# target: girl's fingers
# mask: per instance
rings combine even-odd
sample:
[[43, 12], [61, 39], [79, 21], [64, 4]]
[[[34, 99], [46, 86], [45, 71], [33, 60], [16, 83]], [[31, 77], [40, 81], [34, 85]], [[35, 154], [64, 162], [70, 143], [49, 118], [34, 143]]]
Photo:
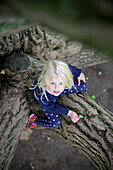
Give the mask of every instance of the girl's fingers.
[[79, 118], [77, 114], [75, 112], [74, 116], [77, 118]]
[[77, 120], [73, 120], [74, 124], [75, 123], [80, 119], [75, 119]]
[[79, 119], [78, 115], [74, 115], [73, 120], [74, 123], [78, 121]]
[[80, 79], [78, 79], [78, 85], [80, 85]]
[[85, 84], [86, 82], [85, 77], [83, 81]]

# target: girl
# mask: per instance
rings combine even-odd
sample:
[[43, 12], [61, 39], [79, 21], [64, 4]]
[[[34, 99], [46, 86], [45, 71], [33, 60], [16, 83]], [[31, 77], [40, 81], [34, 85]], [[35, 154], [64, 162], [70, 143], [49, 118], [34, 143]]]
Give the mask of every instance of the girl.
[[30, 116], [30, 121], [28, 126], [30, 130], [31, 129], [32, 129], [39, 125], [49, 128], [57, 128], [61, 125], [62, 121], [60, 117], [60, 113], [61, 114], [69, 116], [74, 123], [78, 121], [79, 119], [78, 115], [74, 112], [57, 104], [57, 98], [65, 93], [79, 93], [86, 92], [87, 88], [87, 83], [86, 85], [85, 77], [83, 73], [81, 73], [81, 69], [77, 69], [76, 67], [69, 65], [61, 61], [53, 60], [49, 60], [45, 65], [42, 73], [39, 78], [37, 83], [34, 86], [34, 95], [40, 105], [46, 116], [46, 118], [38, 118], [36, 114], [35, 116], [34, 114]]

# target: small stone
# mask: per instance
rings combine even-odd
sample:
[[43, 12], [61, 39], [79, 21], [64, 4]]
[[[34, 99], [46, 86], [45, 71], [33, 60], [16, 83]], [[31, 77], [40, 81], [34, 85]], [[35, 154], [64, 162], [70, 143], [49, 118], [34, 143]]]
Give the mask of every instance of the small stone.
[[96, 98], [94, 94], [93, 96], [92, 94], [91, 99], [95, 100], [95, 98]]
[[48, 142], [50, 139], [50, 137], [47, 137]]
[[100, 71], [99, 70], [98, 75], [102, 75], [102, 72]]
[[34, 149], [33, 147], [33, 151], [36, 151], [35, 147]]
[[83, 115], [79, 115], [79, 118], [84, 118], [84, 116]]
[[5, 71], [3, 70], [1, 70], [0, 74], [5, 74]]
[[32, 164], [34, 163], [30, 162], [30, 166], [34, 165]]
[[106, 89], [104, 89], [103, 92], [106, 92]]

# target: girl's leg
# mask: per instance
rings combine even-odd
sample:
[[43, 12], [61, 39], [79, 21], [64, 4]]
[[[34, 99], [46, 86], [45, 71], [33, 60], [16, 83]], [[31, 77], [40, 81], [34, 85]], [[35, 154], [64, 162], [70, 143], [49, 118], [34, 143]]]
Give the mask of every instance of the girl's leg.
[[41, 119], [40, 117], [39, 119], [37, 118], [34, 122], [36, 125], [40, 125], [47, 128], [57, 128], [61, 125], [62, 121], [59, 115], [55, 115], [52, 114], [50, 115], [54, 115], [53, 116]]

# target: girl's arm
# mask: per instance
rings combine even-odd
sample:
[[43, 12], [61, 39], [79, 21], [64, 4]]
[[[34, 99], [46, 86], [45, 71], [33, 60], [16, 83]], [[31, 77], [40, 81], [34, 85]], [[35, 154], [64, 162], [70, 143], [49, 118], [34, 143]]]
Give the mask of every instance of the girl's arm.
[[81, 69], [79, 69], [69, 64], [69, 66], [68, 64], [69, 68], [71, 71], [74, 77], [75, 78], [79, 77], [81, 73]]
[[81, 80], [85, 83], [86, 83], [85, 79], [85, 75], [81, 72], [81, 69], [79, 69], [73, 66], [69, 65], [68, 65], [70, 70], [71, 70], [72, 73], [74, 77], [74, 79], [77, 78], [78, 80], [78, 85], [80, 85]]
[[49, 114], [53, 113], [56, 114], [60, 114], [67, 115], [69, 111], [69, 109], [61, 106], [56, 103], [56, 100], [55, 102], [51, 101], [46, 102], [48, 101], [46, 101], [45, 105], [43, 102], [39, 102], [39, 104], [40, 104], [42, 109], [45, 113], [46, 115], [46, 113]]
[[45, 113], [45, 116], [46, 114], [48, 118], [50, 115], [50, 118], [52, 114], [56, 114], [56, 116], [60, 114], [66, 115], [70, 117], [73, 123], [76, 123], [79, 119], [78, 115], [74, 112], [70, 110], [67, 108], [61, 106], [54, 102], [49, 102], [49, 103], [45, 105], [43, 104], [42, 108]]
[[39, 96], [36, 95], [35, 90], [34, 92], [35, 98], [37, 99], [42, 109], [47, 117], [51, 117], [54, 113], [56, 116], [56, 117], [60, 114], [66, 115], [70, 117], [73, 123], [74, 121], [74, 123], [77, 122], [79, 120], [78, 116], [75, 112], [71, 111], [67, 108], [61, 106], [56, 103], [56, 101], [47, 101], [46, 98], [42, 101]]
[[65, 89], [63, 93], [65, 94], [66, 93], [82, 93], [87, 91], [87, 84], [82, 81], [79, 85], [77, 81], [74, 81], [74, 86], [73, 86], [69, 89]]

